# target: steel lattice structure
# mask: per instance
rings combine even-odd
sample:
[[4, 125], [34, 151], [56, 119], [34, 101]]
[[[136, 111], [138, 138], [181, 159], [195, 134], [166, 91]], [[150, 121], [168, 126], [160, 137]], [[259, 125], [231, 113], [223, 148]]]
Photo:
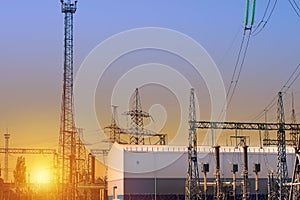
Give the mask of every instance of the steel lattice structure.
[[[297, 147], [298, 138], [299, 134], [299, 131], [292, 131], [290, 134], [290, 139], [293, 143], [293, 146]], [[294, 106], [294, 96], [292, 92], [292, 108], [291, 119], [291, 123], [296, 124], [297, 120], [296, 118], [296, 114]]]
[[[298, 199], [300, 198], [300, 184], [299, 186], [300, 180], [299, 168], [300, 154], [300, 143], [299, 132], [298, 130], [291, 132], [291, 139], [292, 141], [296, 140], [297, 141], [295, 147], [295, 155], [293, 171], [291, 184], [289, 196], [289, 200]], [[296, 124], [297, 120], [296, 119], [296, 113], [294, 107], [294, 102], [293, 93], [292, 95], [292, 112], [291, 116], [292, 120], [291, 121]], [[294, 185], [297, 184], [299, 185]]]
[[197, 155], [197, 143], [196, 118], [195, 99], [195, 95], [194, 90], [192, 87], [190, 97], [189, 118], [189, 136], [188, 157], [188, 169], [186, 182], [185, 189], [185, 200], [197, 200], [201, 199], [200, 181], [199, 178], [198, 162]]
[[[124, 129], [119, 127], [118, 124], [117, 110], [117, 106], [112, 106], [113, 110], [112, 118], [111, 120], [111, 124], [104, 129], [109, 131], [109, 135], [110, 141], [109, 140], [110, 145], [109, 149], [110, 148], [112, 144], [116, 142], [122, 144], [128, 144], [127, 140], [122, 139], [121, 136], [122, 135], [130, 135], [129, 142], [133, 140], [132, 137], [132, 128], [128, 129]], [[143, 128], [141, 132], [142, 135], [140, 136], [144, 137], [147, 136], [151, 138], [158, 138], [158, 141], [154, 144], [165, 145], [166, 145], [167, 141], [167, 136], [166, 134], [156, 133], [147, 129]], [[134, 141], [136, 141], [135, 138]]]
[[77, 166], [76, 181], [75, 181], [76, 183], [83, 182], [88, 178], [87, 161], [87, 151], [84, 144], [81, 139], [82, 137], [83, 139], [83, 129], [77, 129], [76, 146], [76, 162]]
[[[266, 123], [232, 122], [217, 122], [199, 121], [195, 122], [195, 127], [201, 129], [226, 129], [233, 130], [237, 129], [244, 130], [259, 130], [257, 131], [266, 130], [277, 130], [277, 139], [272, 141], [273, 144], [277, 145], [278, 151], [277, 160], [278, 158], [277, 170], [278, 168], [277, 175], [277, 184], [278, 188], [277, 195], [277, 199], [285, 199], [288, 197], [287, 184], [288, 173], [287, 169], [286, 156], [286, 142], [287, 142], [286, 138], [285, 131], [292, 131], [298, 133], [300, 130], [300, 124], [292, 123], [285, 124], [284, 111], [282, 98], [282, 94], [280, 91], [278, 95], [277, 114], [277, 123]], [[299, 139], [298, 144], [296, 151], [297, 156], [295, 164], [295, 172], [297, 166], [296, 166], [299, 162], [300, 148], [299, 143], [300, 145], [300, 141]]]
[[61, 4], [62, 12], [64, 15], [64, 58], [63, 89], [61, 111], [61, 121], [59, 143], [59, 165], [61, 172], [59, 173], [60, 177], [60, 181], [62, 184], [61, 199], [66, 199], [71, 200], [75, 199], [75, 193], [76, 161], [76, 131], [73, 112], [73, 15], [76, 11], [77, 7], [77, 1], [71, 0], [61, 0]]
[[8, 160], [9, 149], [8, 151], [9, 145], [9, 141], [10, 135], [8, 131], [4, 134], [5, 140], [5, 146], [4, 150], [5, 156], [5, 162], [4, 177], [4, 181], [7, 182], [8, 182], [8, 162], [9, 158]]
[[282, 97], [282, 93], [280, 92], [278, 93], [277, 114], [277, 120], [279, 127], [277, 134], [278, 146], [277, 145], [278, 150], [278, 154], [277, 159], [278, 159], [277, 164], [277, 175], [278, 193], [278, 199], [283, 200], [284, 198], [285, 200], [288, 195], [287, 188], [283, 186], [286, 182], [287, 184], [288, 172], [286, 158], [286, 143], [285, 126], [284, 128], [285, 121], [284, 110]]
[[[5, 162], [4, 177], [4, 181], [7, 182], [8, 182], [8, 158], [7, 160], [9, 154], [27, 154], [42, 155], [46, 155], [46, 154], [50, 155], [52, 154], [53, 156], [54, 162], [57, 156], [57, 153], [55, 149], [40, 149], [22, 148], [8, 148], [8, 143], [7, 144], [5, 147], [6, 148], [0, 148], [0, 154], [5, 154]], [[5, 134], [6, 136], [4, 137], [7, 137], [7, 134], [10, 135], [7, 133]], [[7, 143], [9, 141], [7, 139], [6, 141]]]
[[56, 154], [56, 150], [54, 149], [42, 149], [20, 148], [7, 148], [9, 149], [4, 148], [0, 148], [0, 154], [5, 153], [6, 153], [6, 149], [9, 155], [10, 154], [51, 154], [55, 155]]
[[145, 112], [142, 110], [141, 101], [138, 88], [136, 88], [135, 91], [134, 95], [134, 99], [133, 104], [131, 110], [130, 110], [124, 114], [131, 116], [130, 139], [130, 144], [145, 144], [144, 137], [144, 118], [148, 118], [152, 117], [148, 114], [150, 113]]
[[112, 109], [113, 110], [112, 115], [111, 124], [108, 126], [104, 128], [109, 130], [109, 135], [110, 143], [114, 143], [115, 142], [120, 143], [121, 141], [120, 135], [121, 133], [121, 129], [118, 125], [117, 112], [117, 106], [114, 106], [113, 104]]
[[[279, 130], [280, 125], [277, 123], [262, 123], [242, 122], [217, 122], [201, 121], [197, 121], [196, 123], [196, 127], [200, 129], [229, 129], [233, 130], [237, 129], [244, 130]], [[280, 126], [282, 126], [284, 130], [293, 131], [299, 131], [300, 129], [300, 124], [289, 123], [285, 123]]]

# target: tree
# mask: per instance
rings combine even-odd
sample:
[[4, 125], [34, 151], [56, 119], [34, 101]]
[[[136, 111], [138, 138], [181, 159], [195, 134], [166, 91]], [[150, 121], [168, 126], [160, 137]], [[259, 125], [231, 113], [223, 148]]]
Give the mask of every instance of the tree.
[[15, 183], [26, 183], [26, 172], [25, 159], [22, 155], [21, 157], [18, 157], [17, 160], [16, 167], [14, 171], [14, 177]]

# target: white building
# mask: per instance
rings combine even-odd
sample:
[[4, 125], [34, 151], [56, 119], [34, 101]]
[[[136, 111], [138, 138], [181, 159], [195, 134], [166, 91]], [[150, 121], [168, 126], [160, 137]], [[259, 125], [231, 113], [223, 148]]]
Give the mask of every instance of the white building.
[[[185, 182], [187, 175], [187, 166], [188, 162], [187, 155], [187, 148], [183, 146], [173, 146], [123, 145], [115, 143], [111, 149], [108, 156], [108, 193], [109, 199], [140, 199], [183, 199], [185, 191]], [[274, 172], [274, 177], [276, 177], [277, 167], [277, 147], [265, 147], [261, 149], [258, 147], [248, 147], [249, 190], [250, 194], [254, 194], [254, 181], [255, 175], [252, 168], [252, 163], [260, 163], [261, 170], [259, 174], [259, 194], [267, 194], [268, 174]], [[235, 174], [239, 183], [242, 179], [243, 165], [243, 148], [225, 147], [221, 147], [220, 152], [221, 178], [223, 182], [231, 182], [233, 175], [231, 171], [232, 164], [238, 164], [238, 172]], [[207, 176], [211, 186], [214, 181], [215, 163], [214, 148], [205, 146], [198, 148], [198, 158], [200, 178], [204, 175], [201, 171], [201, 163], [209, 163], [209, 170]], [[294, 157], [294, 148], [287, 148], [287, 161], [289, 176], [292, 174]], [[238, 192], [240, 192], [240, 186], [238, 186]]]

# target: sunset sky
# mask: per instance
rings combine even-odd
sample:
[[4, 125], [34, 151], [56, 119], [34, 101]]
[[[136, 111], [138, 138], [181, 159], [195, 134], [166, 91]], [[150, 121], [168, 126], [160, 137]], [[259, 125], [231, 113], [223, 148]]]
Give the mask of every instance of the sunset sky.
[[[0, 143], [4, 148], [4, 139], [3, 134], [8, 129], [11, 134], [10, 146], [26, 148], [57, 148], [60, 122], [60, 108], [62, 87], [63, 45], [63, 14], [61, 13], [59, 0], [2, 1], [0, 9], [0, 52], [0, 90], [1, 94], [0, 115]], [[226, 87], [228, 89], [242, 36], [245, 16], [245, 1], [223, 0], [198, 1], [160, 0], [145, 1], [133, 0], [128, 1], [120, 0], [101, 1], [97, 0], [80, 0], [74, 19], [74, 68], [75, 74], [86, 57], [98, 44], [113, 35], [133, 28], [152, 27], [158, 27], [176, 30], [192, 38], [204, 47], [215, 62], [220, 71]], [[250, 39], [248, 52], [236, 92], [226, 117], [226, 121], [251, 121], [274, 97], [284, 84], [299, 63], [300, 41], [300, 19], [294, 11], [288, 1], [278, 1], [274, 12], [263, 31]], [[130, 54], [112, 64], [112, 70], [98, 86], [99, 90], [96, 94], [96, 110], [100, 124], [104, 126], [110, 123], [111, 118], [109, 98], [106, 94], [111, 92], [113, 86], [115, 75], [121, 76], [118, 68], [124, 67], [129, 70], [134, 65], [150, 62], [159, 61], [164, 57], [164, 61], [188, 77], [193, 72], [180, 67], [176, 59], [164, 54], [152, 50]], [[178, 116], [177, 104], [172, 94], [161, 88], [149, 87], [145, 86], [141, 93], [144, 107], [147, 111], [152, 104], [160, 104], [165, 105], [169, 117], [164, 132], [172, 132], [177, 126]], [[208, 93], [203, 81], [191, 78], [197, 93], [201, 112], [200, 118], [207, 121], [210, 117]], [[257, 1], [256, 16], [254, 27], [259, 23], [263, 15], [267, 1]], [[300, 79], [293, 84], [296, 111], [299, 117]], [[290, 89], [286, 96], [286, 120], [290, 120], [291, 106]], [[274, 110], [269, 113], [271, 122], [276, 120]], [[86, 134], [93, 134], [98, 130], [87, 130]], [[120, 119], [125, 110], [118, 110]], [[40, 159], [38, 155], [34, 160], [32, 165]], [[10, 155], [11, 160], [16, 159], [16, 155]], [[4, 154], [0, 159], [2, 168]], [[52, 157], [42, 156], [48, 161]]]

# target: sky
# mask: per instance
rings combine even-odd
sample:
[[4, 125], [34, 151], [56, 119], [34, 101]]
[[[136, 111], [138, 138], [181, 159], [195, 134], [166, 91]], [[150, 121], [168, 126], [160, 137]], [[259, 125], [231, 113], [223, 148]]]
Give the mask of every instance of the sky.
[[[2, 1], [0, 9], [0, 59], [0, 86], [1, 98], [0, 103], [0, 137], [8, 129], [11, 134], [10, 146], [26, 148], [57, 148], [60, 122], [60, 108], [62, 87], [63, 45], [63, 17], [60, 6], [60, 1], [48, 0], [41, 1], [33, 0], [26, 1]], [[182, 33], [192, 38], [204, 47], [216, 64], [222, 76], [226, 89], [228, 89], [243, 33], [245, 14], [245, 1], [223, 0], [197, 1], [163, 0], [142, 1], [134, 0], [127, 1], [117, 0], [106, 1], [92, 0], [86, 1], [80, 0], [74, 19], [74, 67], [75, 75], [84, 60], [95, 47], [101, 42], [115, 34], [135, 28], [152, 27], [168, 28]], [[287, 1], [278, 1], [273, 14], [262, 32], [255, 36], [251, 37], [244, 66], [239, 81], [238, 86], [226, 116], [226, 121], [251, 121], [274, 97], [287, 80], [300, 61], [298, 54], [300, 50], [299, 44], [300, 20]], [[173, 65], [187, 77], [191, 78], [197, 93], [201, 112], [200, 118], [206, 121], [210, 117], [208, 93], [203, 80], [193, 79], [193, 72], [182, 68], [176, 64], [183, 62], [165, 53], [150, 50], [129, 54], [121, 58], [112, 64], [112, 70], [98, 86], [95, 105], [98, 118], [102, 126], [109, 125], [111, 118], [109, 97], [105, 96], [105, 91], [109, 93], [114, 83], [114, 79], [122, 75], [117, 69], [123, 66], [128, 69], [134, 65], [149, 62], [159, 61]], [[175, 97], [170, 93], [165, 93], [160, 89], [155, 90], [155, 86], [145, 87], [141, 93], [145, 110], [149, 109], [153, 103], [166, 105], [169, 118], [163, 131], [170, 133], [177, 127], [178, 115]], [[267, 1], [259, 1], [256, 8], [255, 29], [263, 15]], [[298, 101], [300, 96], [299, 79], [293, 85], [296, 113], [300, 108]], [[285, 100], [287, 121], [290, 117], [291, 101], [289, 89]], [[269, 121], [276, 120], [274, 110], [269, 113]], [[119, 110], [120, 119], [125, 110]], [[0, 144], [4, 145], [4, 139], [0, 139]], [[165, 96], [161, 101], [157, 96]], [[92, 132], [97, 130], [86, 130]]]

